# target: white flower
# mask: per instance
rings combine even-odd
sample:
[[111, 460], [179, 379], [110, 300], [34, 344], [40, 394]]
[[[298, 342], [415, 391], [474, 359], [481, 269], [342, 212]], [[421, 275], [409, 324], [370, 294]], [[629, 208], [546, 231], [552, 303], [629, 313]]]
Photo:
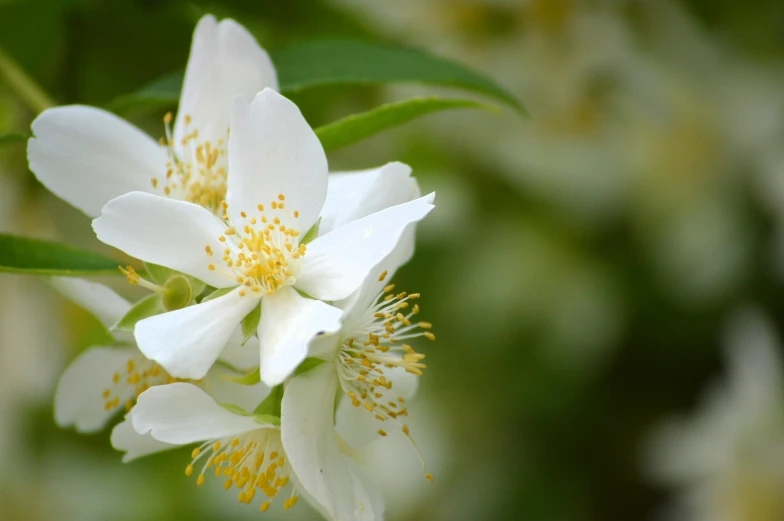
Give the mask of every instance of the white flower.
[[[62, 427], [74, 426], [78, 432], [86, 433], [100, 431], [119, 410], [130, 411], [139, 395], [149, 388], [178, 381], [156, 363], [145, 358], [134, 344], [132, 336], [115, 330], [113, 334], [115, 341], [112, 345], [91, 347], [78, 356], [65, 370], [57, 386], [54, 409], [56, 422]], [[131, 307], [130, 303], [105, 286], [83, 280], [70, 278], [53, 278], [50, 283], [67, 297], [95, 315], [108, 329], [117, 323]], [[222, 365], [215, 365], [205, 378], [196, 383], [219, 399], [242, 406], [255, 406], [255, 403], [240, 402], [234, 388], [238, 386], [229, 382], [226, 376], [236, 376], [235, 372]], [[246, 369], [258, 362], [256, 357], [249, 359], [247, 355], [255, 353], [254, 339], [249, 340], [249, 345], [242, 347], [240, 343], [240, 333], [238, 329], [221, 355], [221, 360], [237, 370]]]
[[678, 504], [680, 519], [699, 521], [738, 521], [745, 520], [776, 521], [784, 518], [784, 384], [780, 354], [781, 346], [770, 323], [758, 312], [746, 310], [731, 323], [727, 345], [729, 379], [711, 390], [700, 411], [692, 419], [669, 422], [655, 432], [648, 455], [650, 473], [663, 482], [678, 487], [681, 498]]
[[[337, 431], [346, 442], [358, 448], [379, 436], [387, 436], [389, 428], [400, 431], [413, 442], [408, 426], [400, 420], [408, 415], [406, 402], [415, 392], [418, 378], [422, 373], [424, 355], [415, 352], [408, 342], [413, 338], [423, 336], [434, 339], [428, 322], [413, 322], [420, 309], [414, 302], [419, 295], [394, 291], [394, 286], [385, 282], [388, 275], [409, 259], [413, 251], [413, 229], [394, 251], [377, 266], [356, 293], [339, 304], [343, 309], [341, 329], [333, 334], [321, 335], [311, 343], [310, 355], [327, 361], [314, 369], [291, 378], [286, 385], [281, 408], [282, 440], [292, 466], [304, 490], [334, 519], [362, 519], [356, 505], [347, 500], [352, 494], [335, 494], [336, 486], [350, 491], [352, 466], [341, 458], [339, 441], [333, 429], [333, 420], [336, 392], [340, 389], [345, 396], [337, 411]], [[426, 472], [427, 480], [434, 478]]]
[[218, 22], [209, 14], [201, 19], [195, 30], [177, 115], [172, 132], [170, 128], [171, 116], [166, 117], [167, 136], [163, 147], [140, 130], [114, 115], [101, 109], [79, 105], [59, 107], [44, 111], [32, 124], [33, 137], [28, 142], [28, 156], [30, 168], [41, 183], [58, 196], [92, 217], [98, 216], [102, 207], [111, 199], [131, 191], [143, 191], [194, 202], [218, 212], [226, 190], [226, 142], [229, 126], [229, 108], [234, 95], [241, 94], [251, 96], [266, 87], [278, 89], [276, 72], [267, 54], [243, 27], [229, 19]]
[[307, 355], [308, 342], [319, 332], [338, 330], [341, 311], [323, 302], [344, 299], [359, 287], [370, 269], [390, 253], [408, 226], [424, 217], [432, 208], [433, 194], [345, 223], [305, 245], [301, 240], [316, 223], [327, 192], [327, 163], [321, 143], [293, 103], [270, 89], [263, 90], [250, 104], [239, 96], [232, 105], [228, 184], [223, 221], [198, 205], [138, 192], [123, 195], [109, 202], [93, 225], [99, 239], [137, 258], [182, 272], [229, 292], [210, 301], [142, 320], [136, 326], [135, 335], [141, 351], [177, 377], [195, 379], [203, 377], [240, 321], [264, 300], [258, 331], [261, 348], [261, 377], [270, 387], [281, 383]]
[[[187, 476], [197, 475], [196, 484], [202, 486], [210, 474], [222, 479], [224, 487], [228, 490], [235, 487], [239, 490], [238, 501], [249, 504], [258, 498], [262, 513], [289, 486], [283, 508], [289, 508], [295, 504], [300, 493], [309, 500], [309, 494], [303, 490], [289, 460], [292, 455], [286, 451], [282, 442], [280, 428], [271, 423], [265, 423], [253, 416], [229, 411], [200, 389], [188, 383], [175, 383], [150, 389], [140, 396], [137, 406], [129, 413], [129, 420], [137, 432], [143, 435], [126, 438], [130, 427], [127, 422], [118, 426], [113, 434], [114, 446], [122, 446], [135, 456], [151, 452], [147, 449], [152, 442], [164, 443], [159, 449], [201, 443], [192, 453], [192, 460], [185, 470]], [[319, 502], [313, 505], [331, 519], [343, 521], [381, 519], [383, 511], [378, 492], [354, 463], [338, 452], [337, 461], [324, 461], [320, 471], [332, 478], [327, 486], [335, 501], [347, 506], [337, 517], [322, 509]], [[317, 368], [305, 374], [319, 374]], [[331, 402], [334, 395], [321, 398]], [[334, 431], [330, 425], [329, 433], [334, 438]]]

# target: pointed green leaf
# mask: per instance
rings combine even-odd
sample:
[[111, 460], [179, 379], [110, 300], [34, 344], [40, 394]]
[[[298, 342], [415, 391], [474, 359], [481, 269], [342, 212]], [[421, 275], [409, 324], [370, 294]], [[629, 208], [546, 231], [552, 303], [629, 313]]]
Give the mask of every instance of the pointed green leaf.
[[242, 345], [244, 346], [249, 339], [256, 334], [261, 316], [261, 302], [241, 321], [241, 327], [243, 336]]
[[472, 100], [431, 97], [422, 97], [383, 105], [366, 112], [352, 115], [329, 124], [319, 127], [315, 131], [326, 151], [332, 150], [352, 144], [387, 129], [406, 123], [415, 119], [434, 112], [452, 109], [476, 108], [497, 111], [495, 107], [477, 102]]
[[314, 87], [341, 84], [380, 84], [410, 82], [450, 86], [472, 91], [495, 98], [524, 113], [523, 107], [518, 100], [499, 86], [491, 79], [460, 64], [434, 56], [424, 51], [383, 44], [344, 40], [322, 40], [298, 44], [272, 54], [273, 61], [276, 67], [282, 92], [295, 92]]
[[119, 275], [119, 262], [99, 254], [79, 249], [68, 245], [45, 240], [17, 236], [6, 234], [0, 234], [0, 272], [6, 272], [42, 275], [68, 276]]
[[162, 296], [157, 293], [153, 293], [142, 299], [135, 304], [120, 320], [112, 329], [116, 331], [132, 332], [137, 322], [141, 320], [165, 312], [162, 301]]
[[143, 87], [137, 92], [119, 97], [109, 104], [108, 109], [114, 112], [120, 113], [137, 108], [162, 107], [177, 105], [183, 81], [183, 72], [177, 71], [161, 77]]
[[237, 383], [243, 385], [250, 386], [258, 384], [260, 381], [260, 369], [257, 367], [252, 371], [242, 376], [236, 377], [227, 376], [223, 376], [223, 379]]
[[[379, 43], [369, 43], [346, 40], [318, 40], [295, 45], [273, 53], [271, 57], [277, 69], [281, 93], [287, 94], [321, 86], [354, 84], [369, 85], [410, 82], [453, 87], [485, 95], [504, 102], [524, 114], [524, 109], [518, 100], [488, 77], [455, 62], [440, 58], [423, 51]], [[168, 74], [145, 86], [136, 92], [119, 98], [109, 105], [109, 109], [121, 113], [132, 108], [174, 106], [178, 103], [184, 73], [180, 71]]]
[[277, 385], [271, 389], [269, 394], [253, 412], [254, 415], [269, 415], [277, 417], [280, 417], [281, 413], [281, 403], [284, 390], [283, 385]]

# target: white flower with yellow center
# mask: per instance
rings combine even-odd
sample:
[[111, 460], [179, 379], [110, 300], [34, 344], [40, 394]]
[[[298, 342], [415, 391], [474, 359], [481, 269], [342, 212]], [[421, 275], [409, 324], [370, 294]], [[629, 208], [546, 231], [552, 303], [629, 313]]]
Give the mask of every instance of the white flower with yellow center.
[[218, 22], [209, 14], [201, 19], [195, 30], [182, 90], [177, 118], [172, 129], [170, 114], [165, 118], [166, 134], [160, 144], [132, 125], [111, 113], [97, 108], [77, 105], [58, 107], [44, 111], [32, 124], [33, 135], [28, 144], [29, 167], [41, 183], [58, 196], [92, 217], [100, 215], [101, 208], [112, 198], [134, 191], [145, 191], [199, 204], [219, 214], [226, 190], [226, 150], [229, 127], [229, 107], [234, 96], [240, 94], [252, 96], [266, 87], [278, 89], [276, 72], [267, 54], [241, 25], [229, 19]]
[[[149, 388], [178, 381], [156, 363], [144, 357], [134, 344], [132, 335], [119, 331], [111, 331], [115, 340], [111, 345], [91, 347], [79, 355], [65, 370], [58, 384], [55, 395], [54, 412], [56, 422], [62, 427], [74, 426], [78, 432], [88, 433], [99, 431], [120, 411], [128, 412], [132, 409], [138, 397]], [[53, 278], [50, 283], [62, 294], [96, 316], [108, 329], [112, 328], [131, 308], [131, 304], [110, 289], [100, 284], [74, 278]], [[247, 346], [241, 347], [241, 335], [238, 328], [219, 357], [226, 364], [216, 364], [204, 378], [195, 383], [223, 402], [231, 402], [244, 407], [252, 407], [257, 404], [238, 401], [235, 384], [228, 379], [238, 374], [228, 366], [239, 371], [247, 370], [257, 363], [257, 357], [252, 357], [255, 339], [250, 339]]]
[[658, 480], [678, 488], [679, 500], [676, 506], [677, 519], [693, 521], [776, 521], [784, 519], [784, 381], [782, 374], [781, 345], [771, 325], [761, 313], [747, 309], [731, 323], [727, 342], [728, 380], [711, 389], [699, 413], [686, 420], [668, 422], [656, 431], [648, 453], [650, 471]]
[[[387, 436], [391, 429], [399, 430], [413, 443], [408, 425], [403, 421], [408, 414], [406, 402], [415, 392], [418, 376], [422, 375], [424, 355], [417, 353], [409, 343], [413, 338], [422, 337], [434, 340], [430, 323], [416, 321], [419, 309], [415, 302], [420, 295], [396, 292], [386, 279], [399, 266], [408, 260], [413, 252], [413, 230], [409, 230], [396, 249], [376, 267], [357, 292], [339, 304], [343, 309], [341, 329], [333, 334], [320, 335], [310, 346], [310, 355], [326, 361], [311, 370], [290, 378], [286, 385], [281, 407], [282, 442], [303, 489], [333, 519], [352, 519], [351, 514], [359, 507], [350, 501], [351, 495], [344, 496], [333, 494], [335, 483], [350, 482], [351, 466], [340, 457], [342, 440], [353, 446], [361, 446], [380, 436]], [[346, 398], [340, 404], [335, 417], [335, 397], [339, 390]], [[433, 476], [425, 472], [426, 478], [432, 482]]]
[[[336, 521], [369, 521], [383, 518], [383, 505], [379, 492], [354, 462], [341, 453], [337, 453], [337, 459], [328, 461], [316, 473], [331, 477], [325, 492], [346, 507], [337, 515], [323, 508], [302, 486], [299, 475], [293, 469], [282, 438], [284, 434], [273, 418], [268, 423], [264, 417], [227, 409], [221, 406], [204, 391], [191, 384], [175, 383], [150, 389], [140, 396], [137, 406], [131, 411], [126, 422], [118, 426], [113, 433], [114, 446], [127, 451], [125, 460], [173, 447], [199, 443], [191, 453], [192, 460], [185, 468], [186, 476], [196, 476], [196, 485], [201, 486], [211, 477], [220, 480], [226, 490], [236, 489], [239, 503], [257, 504], [262, 512], [267, 511], [273, 501], [282, 501], [285, 509], [292, 507], [302, 495], [327, 517]], [[331, 423], [328, 431], [335, 436]], [[265, 396], [257, 395], [257, 400]]]
[[142, 352], [178, 378], [201, 379], [211, 366], [236, 326], [261, 303], [259, 326], [261, 378], [270, 387], [281, 383], [307, 355], [308, 342], [319, 333], [338, 330], [341, 311], [325, 302], [345, 299], [359, 287], [371, 269], [391, 252], [407, 228], [424, 217], [432, 208], [433, 194], [339, 225], [305, 245], [306, 233], [316, 226], [327, 192], [327, 161], [319, 140], [293, 103], [269, 88], [264, 90], [249, 103], [241, 96], [233, 102], [228, 154], [228, 186], [222, 219], [194, 204], [134, 191], [109, 202], [93, 225], [99, 239], [137, 258], [193, 276], [227, 293], [207, 302], [145, 319], [136, 324], [135, 337]]

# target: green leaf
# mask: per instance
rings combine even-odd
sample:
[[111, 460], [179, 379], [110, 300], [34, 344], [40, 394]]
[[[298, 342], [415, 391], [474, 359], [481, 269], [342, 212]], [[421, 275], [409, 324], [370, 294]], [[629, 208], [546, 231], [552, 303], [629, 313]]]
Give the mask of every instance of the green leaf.
[[268, 415], [280, 418], [281, 413], [281, 403], [283, 396], [284, 389], [282, 384], [272, 388], [269, 394], [253, 412], [254, 415]]
[[6, 272], [42, 275], [67, 276], [119, 275], [119, 262], [99, 254], [93, 252], [81, 250], [72, 246], [45, 240], [23, 237], [6, 234], [0, 234], [0, 272]]
[[498, 111], [494, 107], [471, 100], [430, 97], [421, 97], [384, 105], [363, 113], [355, 114], [326, 125], [318, 127], [315, 131], [325, 150], [329, 151], [349, 145], [387, 129], [410, 121], [433, 112], [451, 109], [468, 108], [479, 108], [494, 111]]
[[261, 316], [261, 301], [249, 314], [245, 316], [241, 323], [241, 327], [243, 336], [242, 345], [244, 346], [251, 337], [256, 334]]
[[[369, 43], [347, 40], [318, 40], [297, 44], [273, 53], [272, 58], [277, 70], [281, 93], [287, 94], [317, 87], [350, 84], [369, 85], [410, 82], [454, 87], [482, 94], [504, 102], [525, 115], [525, 110], [518, 100], [488, 77], [455, 62], [440, 58], [423, 51], [379, 43]], [[108, 106], [110, 110], [120, 113], [133, 108], [154, 107], [177, 104], [182, 86], [183, 72], [179, 71], [164, 76], [133, 93], [117, 99]]]
[[313, 225], [306, 233], [303, 237], [301, 243], [306, 245], [313, 241], [318, 236], [319, 228], [321, 220], [320, 216], [317, 221]]
[[153, 293], [142, 299], [135, 304], [120, 320], [112, 329], [115, 331], [132, 331], [138, 321], [165, 312], [162, 301], [162, 296], [157, 293]]
[[203, 298], [201, 302], [203, 303], [225, 295], [226, 295], [236, 288], [221, 288], [217, 289]]
[[522, 113], [524, 109], [518, 100], [499, 86], [489, 77], [469, 69], [460, 64], [440, 58], [423, 51], [390, 45], [346, 40], [321, 40], [298, 44], [272, 54], [273, 61], [277, 69], [281, 92], [295, 92], [315, 87], [340, 84], [378, 84], [412, 82], [456, 87], [487, 95], [510, 105]]
[[137, 92], [119, 97], [109, 104], [108, 109], [114, 112], [121, 113], [137, 108], [162, 107], [169, 105], [176, 105], [178, 102], [183, 80], [183, 72], [177, 71], [161, 77], [143, 87]]
[[27, 134], [15, 132], [9, 132], [7, 133], [0, 133], [0, 145], [14, 143], [23, 142], [27, 140], [29, 136]]
[[320, 365], [324, 363], [325, 361], [321, 359], [312, 357], [308, 357], [298, 366], [294, 373], [294, 376], [297, 376], [309, 371]]
[[252, 371], [242, 376], [236, 377], [227, 376], [223, 376], [223, 379], [236, 383], [243, 385], [250, 386], [258, 384], [260, 381], [260, 369], [257, 367]]

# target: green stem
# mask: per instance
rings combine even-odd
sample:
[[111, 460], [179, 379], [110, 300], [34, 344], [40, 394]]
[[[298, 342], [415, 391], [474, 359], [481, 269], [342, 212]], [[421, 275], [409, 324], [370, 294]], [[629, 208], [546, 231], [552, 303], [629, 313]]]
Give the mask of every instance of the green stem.
[[44, 90], [28, 75], [24, 71], [17, 63], [0, 48], [0, 76], [4, 77], [11, 88], [27, 105], [30, 109], [38, 113], [48, 108], [55, 106], [54, 102]]

